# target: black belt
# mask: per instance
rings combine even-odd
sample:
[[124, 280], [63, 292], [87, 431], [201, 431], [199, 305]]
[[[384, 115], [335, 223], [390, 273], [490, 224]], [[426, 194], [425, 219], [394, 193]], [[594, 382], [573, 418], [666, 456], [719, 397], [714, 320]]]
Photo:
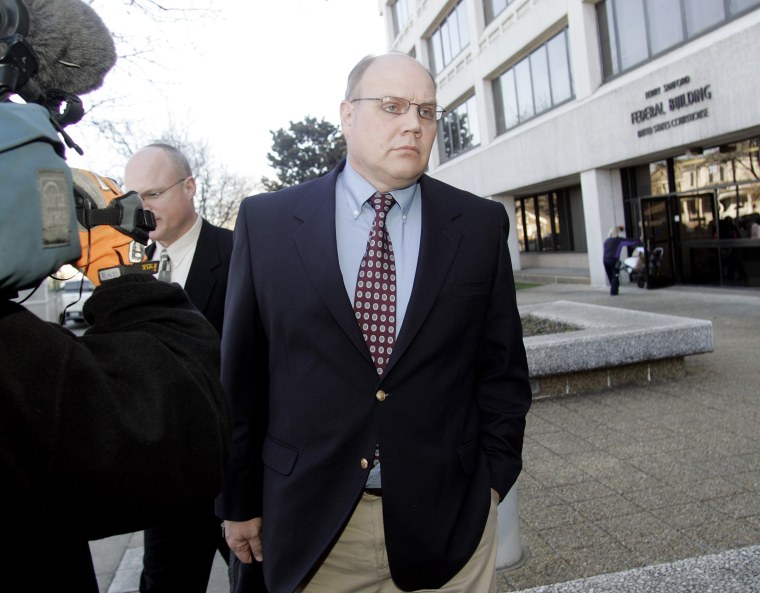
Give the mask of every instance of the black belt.
[[364, 487], [363, 492], [370, 495], [380, 497], [382, 496], [382, 488], [365, 488]]

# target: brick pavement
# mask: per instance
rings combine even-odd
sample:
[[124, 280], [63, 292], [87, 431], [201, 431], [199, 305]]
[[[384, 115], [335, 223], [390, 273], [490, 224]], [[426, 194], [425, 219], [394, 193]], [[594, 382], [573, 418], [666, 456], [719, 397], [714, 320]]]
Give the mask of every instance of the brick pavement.
[[757, 348], [760, 342], [760, 292], [699, 289], [623, 290], [622, 296], [611, 298], [607, 291], [590, 287], [551, 285], [518, 292], [519, 303], [571, 300], [712, 320], [715, 338], [715, 352], [687, 357], [684, 379], [593, 394], [536, 400], [528, 416], [523, 471], [518, 483], [521, 536], [526, 552], [522, 566], [499, 573], [499, 592], [512, 591], [717, 553], [760, 543], [760, 397]]
[[[525, 468], [518, 482], [521, 536], [526, 552], [522, 565], [498, 574], [499, 593], [537, 587], [534, 593], [571, 592], [676, 591], [662, 580], [664, 573], [683, 585], [678, 591], [760, 591], [760, 551], [760, 418], [759, 359], [760, 331], [760, 291], [678, 287], [649, 291], [623, 285], [620, 296], [610, 297], [607, 289], [580, 285], [554, 284], [518, 291], [519, 304], [568, 300], [712, 320], [716, 351], [686, 358], [686, 376], [681, 380], [605, 392], [537, 400], [529, 413], [526, 432]], [[134, 550], [135, 536], [124, 535], [92, 543], [102, 593], [109, 591], [127, 550]], [[208, 592], [217, 593], [227, 590], [222, 562], [216, 564]], [[734, 589], [727, 582], [743, 582], [742, 588]], [[702, 578], [701, 584], [690, 586], [689, 579]]]

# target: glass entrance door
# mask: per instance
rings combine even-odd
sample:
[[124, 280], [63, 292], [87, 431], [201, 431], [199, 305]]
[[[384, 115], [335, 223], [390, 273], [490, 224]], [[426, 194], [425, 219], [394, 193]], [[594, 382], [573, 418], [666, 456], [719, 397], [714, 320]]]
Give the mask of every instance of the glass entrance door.
[[699, 193], [674, 196], [677, 213], [675, 217], [678, 244], [675, 251], [679, 265], [681, 282], [689, 284], [719, 284], [721, 276], [720, 265], [720, 254], [717, 244], [717, 222], [715, 192], [709, 191]]
[[641, 209], [643, 236], [649, 268], [647, 283], [647, 288], [655, 288], [674, 284], [676, 280], [673, 265], [672, 233], [670, 225], [671, 215], [668, 201], [668, 197], [641, 198]]
[[648, 261], [655, 262], [647, 284], [650, 289], [675, 283], [732, 286], [760, 286], [760, 214], [754, 213], [738, 217], [730, 216], [733, 212], [722, 206], [720, 191], [707, 190], [699, 192], [674, 194], [641, 198], [639, 202], [642, 233], [647, 252]]
[[638, 165], [621, 170], [626, 224], [638, 236], [642, 237], [650, 253], [660, 247], [664, 256], [658, 274], [652, 278], [651, 286], [673, 283], [743, 287], [760, 287], [760, 136], [756, 135], [740, 141], [694, 150], [666, 159]]

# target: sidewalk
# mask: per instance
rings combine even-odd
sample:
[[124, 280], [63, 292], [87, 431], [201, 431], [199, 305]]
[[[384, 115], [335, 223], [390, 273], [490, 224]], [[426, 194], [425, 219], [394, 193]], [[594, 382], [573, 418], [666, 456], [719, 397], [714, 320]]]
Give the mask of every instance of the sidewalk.
[[[524, 470], [517, 482], [524, 558], [519, 566], [498, 574], [499, 593], [537, 588], [533, 593], [721, 591], [743, 593], [760, 590], [760, 382], [758, 374], [760, 335], [760, 291], [680, 287], [645, 291], [625, 283], [618, 297], [610, 297], [608, 289], [572, 284], [554, 284], [518, 291], [518, 304], [566, 300], [705, 319], [713, 322], [715, 352], [686, 357], [687, 376], [679, 381], [620, 389], [612, 392], [536, 400], [528, 416], [524, 454]], [[139, 578], [141, 535], [135, 534], [91, 542], [102, 593], [132, 593], [138, 581], [129, 576], [130, 561]], [[227, 592], [225, 564], [217, 558], [208, 593]]]
[[[586, 286], [548, 285], [517, 292], [519, 304], [566, 300], [711, 320], [713, 324], [715, 352], [686, 357], [686, 377], [675, 382], [628, 388], [598, 394], [535, 401], [527, 420], [523, 471], [518, 482], [521, 536], [528, 555], [522, 566], [499, 574], [499, 591], [513, 591], [715, 554], [760, 543], [760, 398], [757, 373], [760, 338], [760, 292], [682, 287], [644, 291], [626, 283], [617, 297], [610, 297], [608, 290]], [[608, 577], [569, 591], [673, 591], [672, 587], [663, 588], [655, 573], [639, 571], [620, 583]], [[754, 554], [754, 588], [733, 589], [727, 582], [713, 591], [760, 591], [760, 567]], [[724, 557], [726, 569], [695, 574], [730, 577], [731, 555]], [[706, 591], [708, 587], [696, 585], [690, 591]]]
[[[142, 566], [143, 543], [142, 532], [121, 535], [90, 542], [100, 593], [136, 593], [139, 588], [139, 583]], [[217, 551], [207, 589], [207, 593], [229, 593], [229, 583], [227, 573], [227, 566]]]

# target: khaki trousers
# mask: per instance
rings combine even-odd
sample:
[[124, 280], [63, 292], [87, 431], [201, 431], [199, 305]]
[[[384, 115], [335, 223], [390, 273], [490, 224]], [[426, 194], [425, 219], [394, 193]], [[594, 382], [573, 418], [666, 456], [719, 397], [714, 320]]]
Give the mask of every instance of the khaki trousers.
[[[392, 581], [386, 555], [382, 511], [382, 498], [364, 494], [338, 541], [314, 575], [298, 589], [296, 593], [403, 593]], [[482, 538], [474, 554], [460, 572], [441, 588], [436, 590], [426, 589], [420, 591], [436, 591], [440, 593], [496, 593], [495, 565], [497, 550], [497, 505], [492, 496], [491, 507]]]

